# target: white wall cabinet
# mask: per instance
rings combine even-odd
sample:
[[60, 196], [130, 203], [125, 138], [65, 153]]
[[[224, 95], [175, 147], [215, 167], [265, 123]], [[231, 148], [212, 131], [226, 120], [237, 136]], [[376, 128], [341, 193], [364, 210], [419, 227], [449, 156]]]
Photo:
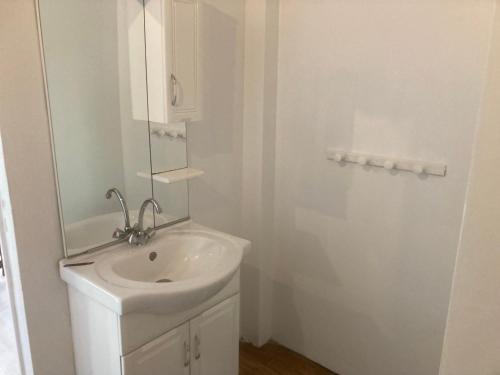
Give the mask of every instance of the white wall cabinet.
[[238, 375], [239, 309], [238, 299], [234, 297], [226, 300], [189, 321], [154, 340], [129, 354], [122, 357], [122, 375], [211, 375]]
[[145, 6], [145, 20], [148, 92], [149, 110], [149, 117], [152, 122], [165, 124], [186, 121], [197, 121], [201, 119], [201, 91], [199, 41], [199, 31], [198, 0], [148, 0]]

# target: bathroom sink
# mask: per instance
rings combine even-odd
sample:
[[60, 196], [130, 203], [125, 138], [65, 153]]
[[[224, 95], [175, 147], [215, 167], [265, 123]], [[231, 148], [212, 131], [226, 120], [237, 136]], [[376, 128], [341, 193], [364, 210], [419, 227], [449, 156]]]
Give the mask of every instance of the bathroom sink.
[[247, 241], [191, 223], [187, 223], [158, 231], [155, 237], [144, 247], [131, 247], [126, 243], [121, 243], [103, 251], [61, 261], [60, 270], [63, 280], [76, 289], [121, 315], [136, 312], [145, 312], [159, 314], [171, 313], [188, 309], [202, 303], [220, 291], [232, 278], [239, 268], [244, 252], [251, 244]]
[[[161, 241], [144, 248], [132, 249], [136, 251], [116, 252], [105, 256], [97, 265], [97, 271], [102, 278], [113, 284], [131, 288], [160, 288], [169, 289], [176, 288], [180, 285], [194, 284], [194, 282], [205, 283], [205, 281], [219, 276], [223, 276], [226, 272], [233, 273], [239, 264], [240, 260], [239, 252], [234, 250], [227, 241], [208, 232], [196, 231], [173, 231], [163, 236]], [[157, 284], [175, 283], [175, 286], [166, 286]]]

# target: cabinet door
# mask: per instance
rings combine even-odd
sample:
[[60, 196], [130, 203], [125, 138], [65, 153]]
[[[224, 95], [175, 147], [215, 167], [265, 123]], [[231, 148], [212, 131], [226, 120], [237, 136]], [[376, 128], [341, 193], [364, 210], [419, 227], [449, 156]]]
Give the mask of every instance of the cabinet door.
[[197, 122], [201, 117], [201, 90], [199, 48], [198, 0], [148, 0], [145, 4], [145, 25], [148, 85], [147, 84], [149, 117], [150, 121], [163, 124], [180, 122], [188, 120]]
[[200, 95], [198, 29], [198, 0], [172, 0], [171, 17], [171, 67], [172, 73], [170, 77], [171, 93], [170, 101], [172, 117], [174, 121], [181, 121], [187, 119], [194, 121], [199, 120], [200, 116]]
[[169, 332], [149, 343], [122, 358], [123, 375], [189, 375], [189, 364], [190, 360], [189, 355], [189, 325], [187, 323]]
[[194, 319], [190, 322], [191, 338], [191, 375], [238, 375], [239, 339], [239, 296], [234, 296], [202, 314]]

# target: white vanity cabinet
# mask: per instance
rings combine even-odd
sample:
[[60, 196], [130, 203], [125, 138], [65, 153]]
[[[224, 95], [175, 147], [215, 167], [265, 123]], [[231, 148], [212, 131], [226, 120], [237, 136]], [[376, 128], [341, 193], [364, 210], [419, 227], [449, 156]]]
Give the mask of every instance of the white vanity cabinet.
[[148, 0], [145, 4], [145, 29], [146, 45], [149, 116], [151, 122], [163, 124], [187, 121], [198, 121], [201, 117], [201, 92], [199, 40], [199, 29], [198, 0]]
[[78, 290], [69, 287], [69, 294], [75, 357], [77, 375], [237, 375], [239, 358], [239, 271], [228, 284], [214, 296], [201, 304], [185, 311], [165, 314], [137, 313], [122, 315], [117, 314]]
[[238, 315], [238, 297], [231, 297], [207, 311], [127, 355], [122, 357], [122, 375], [205, 375], [238, 374], [238, 344], [239, 340]]
[[127, 243], [121, 243], [104, 250], [60, 261], [60, 274], [68, 286], [76, 370], [77, 375], [238, 375], [239, 339], [240, 267], [244, 252], [250, 251], [251, 242], [190, 222], [186, 222], [158, 232], [153, 240], [141, 247], [132, 247]]

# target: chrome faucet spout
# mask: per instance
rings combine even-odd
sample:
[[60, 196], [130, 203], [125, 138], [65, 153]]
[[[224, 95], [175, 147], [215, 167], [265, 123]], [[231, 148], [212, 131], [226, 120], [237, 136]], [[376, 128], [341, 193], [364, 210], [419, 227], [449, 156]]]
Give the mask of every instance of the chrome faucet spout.
[[135, 225], [129, 238], [129, 243], [134, 246], [141, 246], [146, 244], [155, 234], [154, 228], [150, 228], [144, 229], [144, 217], [147, 206], [151, 203], [156, 213], [161, 214], [162, 210], [158, 202], [155, 199], [151, 198], [144, 201], [139, 211], [138, 223]]
[[117, 188], [112, 188], [107, 191], [105, 197], [110, 200], [113, 194], [114, 193], [118, 199], [121, 206], [124, 217], [125, 224], [124, 231], [125, 232], [129, 231], [131, 228], [129, 214], [128, 208], [125, 199], [121, 193]]
[[157, 214], [161, 214], [162, 210], [159, 204], [155, 199], [151, 198], [146, 200], [145, 200], [141, 206], [139, 213], [138, 220], [138, 229], [142, 231], [143, 230], [144, 230], [143, 224], [145, 211], [148, 205], [152, 203], [153, 207]]

